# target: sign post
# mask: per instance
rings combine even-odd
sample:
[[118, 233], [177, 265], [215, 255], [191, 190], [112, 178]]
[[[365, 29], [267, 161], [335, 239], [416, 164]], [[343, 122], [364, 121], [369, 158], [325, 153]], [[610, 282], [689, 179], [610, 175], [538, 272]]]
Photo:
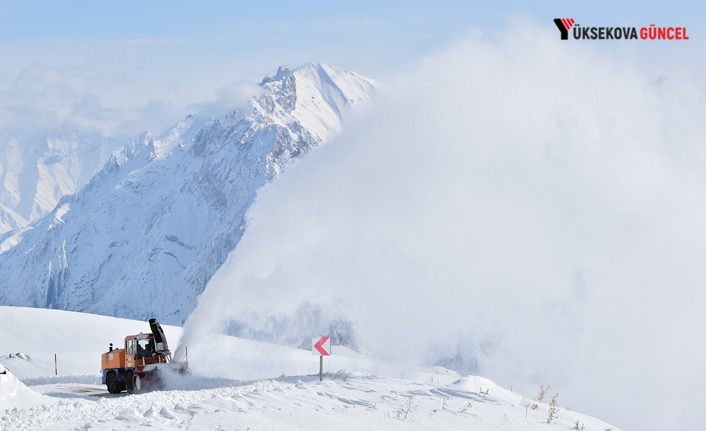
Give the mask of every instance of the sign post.
[[331, 356], [331, 351], [330, 336], [322, 336], [320, 337], [314, 337], [312, 340], [312, 354], [320, 356], [320, 369], [319, 376], [321, 382], [323, 379], [323, 356]]

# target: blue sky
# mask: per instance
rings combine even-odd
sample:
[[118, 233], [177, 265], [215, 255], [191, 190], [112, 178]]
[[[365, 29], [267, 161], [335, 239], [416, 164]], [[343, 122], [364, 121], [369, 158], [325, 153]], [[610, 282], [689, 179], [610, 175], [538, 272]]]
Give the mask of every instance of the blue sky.
[[[268, 60], [273, 57], [295, 60], [307, 59], [350, 63], [349, 67], [360, 65], [361, 72], [372, 74], [395, 70], [400, 62], [415, 61], [476, 28], [489, 32], [500, 29], [509, 16], [524, 15], [551, 26], [551, 18], [568, 16], [589, 25], [645, 25], [650, 24], [687, 26], [694, 39], [701, 34], [704, 6], [699, 2], [628, 2], [600, 1], [581, 4], [553, 1], [530, 4], [522, 1], [478, 2], [430, 1], [386, 2], [360, 1], [329, 2], [317, 1], [274, 1], [252, 2], [215, 1], [205, 2], [165, 1], [133, 1], [111, 2], [73, 1], [60, 2], [28, 1], [0, 5], [0, 42], [6, 49], [15, 47], [23, 50], [21, 58], [27, 61], [42, 61], [67, 55], [70, 59], [112, 50], [120, 43], [150, 45], [161, 45], [160, 49], [142, 48], [145, 53], [165, 57], [187, 54], [213, 60], [233, 55], [241, 56], [240, 62], [259, 64], [258, 59]], [[178, 45], [179, 49], [171, 49], [163, 45]]]
[[681, 61], [702, 51], [704, 6], [696, 2], [626, 2], [602, 1], [579, 4], [555, 1], [529, 3], [515, 0], [495, 2], [408, 1], [272, 1], [250, 2], [216, 1], [132, 1], [110, 2], [78, 1], [41, 1], [3, 2], [0, 6], [0, 98], [0, 105], [29, 112], [36, 103], [44, 109], [68, 99], [82, 100], [90, 98], [107, 110], [148, 110], [157, 116], [135, 124], [135, 129], [164, 127], [194, 109], [191, 105], [216, 100], [224, 87], [243, 81], [258, 81], [265, 75], [272, 74], [281, 63], [296, 67], [308, 61], [329, 63], [381, 80], [411, 68], [450, 45], [478, 32], [488, 37], [498, 37], [508, 30], [510, 20], [522, 17], [555, 32], [553, 17], [572, 17], [584, 25], [643, 26], [652, 23], [688, 27], [691, 40], [685, 43], [639, 44], [625, 41], [589, 44], [644, 58], [655, 63]]

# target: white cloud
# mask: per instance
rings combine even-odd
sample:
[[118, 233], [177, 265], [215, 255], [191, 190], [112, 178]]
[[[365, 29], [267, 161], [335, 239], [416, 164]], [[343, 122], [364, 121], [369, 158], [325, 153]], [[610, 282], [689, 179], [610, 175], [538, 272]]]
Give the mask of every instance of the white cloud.
[[216, 87], [211, 96], [207, 90], [200, 98], [185, 97], [178, 83], [165, 79], [155, 88], [153, 75], [143, 83], [144, 75], [119, 68], [113, 71], [87, 64], [56, 67], [34, 64], [23, 69], [10, 87], [0, 92], [0, 130], [6, 130], [11, 134], [72, 125], [98, 130], [107, 135], [119, 136], [128, 139], [144, 131], [161, 133], [189, 114], [198, 114], [204, 116], [219, 116], [243, 104], [257, 93], [259, 87], [251, 83], [238, 82]]
[[482, 374], [531, 393], [540, 384], [551, 384], [566, 404], [631, 430], [685, 429], [698, 427], [706, 373], [699, 359], [706, 354], [706, 330], [703, 258], [706, 254], [706, 179], [704, 175], [704, 85], [679, 72], [657, 80], [646, 69], [580, 44], [560, 42], [555, 32], [520, 24], [498, 41], [475, 37], [430, 58], [415, 71], [390, 82], [370, 113], [349, 123], [342, 136], [298, 163], [258, 195], [245, 235], [230, 260], [212, 280], [187, 326], [187, 335], [254, 313], [264, 316], [294, 314], [301, 303], [333, 304], [355, 323], [362, 342], [382, 356], [420, 360], [428, 355], [430, 346], [449, 352], [460, 342], [462, 349], [475, 355]]
[[[174, 118], [174, 110], [163, 104], [158, 106], [146, 104], [151, 109], [147, 113], [142, 106], [125, 107], [116, 102], [115, 94], [125, 91], [130, 85], [130, 78], [118, 73], [103, 73], [105, 71], [84, 69], [78, 66], [53, 67], [34, 64], [23, 69], [14, 81], [11, 87], [1, 92], [0, 110], [3, 114], [0, 123], [0, 128], [12, 130], [51, 128], [68, 123], [101, 130], [107, 134], [117, 134], [130, 135], [155, 126], [166, 127], [163, 120], [166, 112]], [[134, 114], [142, 108], [141, 118], [134, 118]]]

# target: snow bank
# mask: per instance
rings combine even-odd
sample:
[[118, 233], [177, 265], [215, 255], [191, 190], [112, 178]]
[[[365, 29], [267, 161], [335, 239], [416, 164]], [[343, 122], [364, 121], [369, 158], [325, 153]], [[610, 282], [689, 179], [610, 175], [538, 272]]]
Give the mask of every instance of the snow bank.
[[35, 392], [28, 388], [21, 382], [8, 370], [0, 363], [0, 410], [8, 410], [16, 408], [27, 408], [52, 403], [50, 398]]

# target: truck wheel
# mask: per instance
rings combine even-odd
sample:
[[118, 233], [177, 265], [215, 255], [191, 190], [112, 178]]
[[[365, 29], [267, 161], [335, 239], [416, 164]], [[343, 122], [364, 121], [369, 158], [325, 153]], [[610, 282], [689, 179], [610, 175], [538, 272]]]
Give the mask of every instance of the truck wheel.
[[106, 377], [106, 385], [109, 392], [109, 393], [114, 394], [120, 393], [122, 389], [120, 386], [119, 382], [117, 380], [116, 373], [113, 371], [109, 371]]
[[135, 379], [134, 374], [132, 370], [128, 370], [125, 374], [125, 383], [126, 389], [128, 393], [133, 394], [137, 392], [135, 389]]

